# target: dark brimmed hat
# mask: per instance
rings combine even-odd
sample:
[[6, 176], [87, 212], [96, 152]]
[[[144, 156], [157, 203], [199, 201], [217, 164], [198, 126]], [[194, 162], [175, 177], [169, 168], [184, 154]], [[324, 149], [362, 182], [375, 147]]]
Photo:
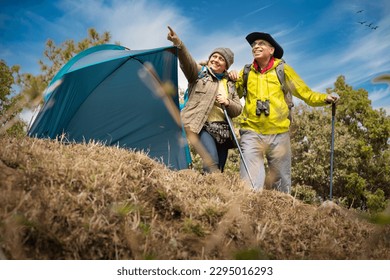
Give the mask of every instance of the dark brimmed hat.
[[234, 53], [228, 48], [224, 48], [220, 47], [215, 49], [210, 53], [209, 60], [214, 53], [218, 53], [223, 56], [226, 62], [226, 71], [234, 62]]
[[257, 40], [264, 40], [270, 43], [274, 48], [275, 49], [273, 57], [281, 59], [282, 57], [284, 52], [282, 47], [275, 41], [271, 35], [267, 33], [257, 32], [252, 32], [246, 36], [246, 39], [251, 46], [253, 42]]

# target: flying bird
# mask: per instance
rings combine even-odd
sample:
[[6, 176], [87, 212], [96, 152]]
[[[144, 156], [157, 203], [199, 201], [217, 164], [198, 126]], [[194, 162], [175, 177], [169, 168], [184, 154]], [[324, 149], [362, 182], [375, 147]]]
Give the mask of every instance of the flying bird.
[[[367, 21], [368, 20], [363, 20], [365, 21], [358, 21], [356, 22], [367, 27], [373, 30], [376, 30], [379, 26], [374, 24], [373, 22], [372, 22], [368, 24]], [[361, 10], [356, 11], [357, 15], [359, 13], [363, 13], [364, 11], [363, 9]]]

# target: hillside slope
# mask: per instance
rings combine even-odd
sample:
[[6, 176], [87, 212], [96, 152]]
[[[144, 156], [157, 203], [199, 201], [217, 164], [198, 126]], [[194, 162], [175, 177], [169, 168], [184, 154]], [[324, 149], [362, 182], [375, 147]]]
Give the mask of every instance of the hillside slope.
[[202, 175], [193, 170], [172, 171], [144, 155], [113, 147], [107, 147], [94, 143], [83, 145], [65, 145], [60, 142], [27, 138], [23, 139], [0, 138], [0, 247], [3, 258], [12, 259], [390, 259], [390, 227], [381, 227], [369, 223], [353, 212], [332, 204], [323, 205], [319, 207], [305, 204], [289, 195], [273, 191], [253, 192], [242, 184], [237, 175]]

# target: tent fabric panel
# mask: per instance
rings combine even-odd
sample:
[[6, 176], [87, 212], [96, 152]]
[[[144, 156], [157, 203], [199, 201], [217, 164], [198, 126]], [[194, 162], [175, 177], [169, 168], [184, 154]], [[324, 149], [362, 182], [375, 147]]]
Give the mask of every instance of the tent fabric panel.
[[[52, 84], [59, 79], [65, 74], [68, 73], [72, 66], [81, 60], [86, 57], [92, 56], [93, 52], [94, 53], [105, 51], [109, 50], [107, 51], [110, 51], [105, 54], [111, 53], [116, 55], [118, 50], [125, 50], [126, 48], [122, 46], [118, 45], [110, 44], [103, 44], [101, 45], [94, 46], [83, 51], [77, 54], [66, 63], [57, 73], [51, 81], [50, 84]], [[97, 62], [100, 60], [96, 60]]]
[[131, 50], [123, 46], [111, 44], [103, 44], [101, 45], [97, 45], [83, 51], [76, 55], [67, 62], [60, 70], [55, 76], [50, 83], [51, 85], [57, 80], [61, 78], [65, 74], [97, 63], [106, 62], [104, 61], [125, 57], [136, 57], [143, 54], [150, 54], [152, 55], [166, 49], [171, 49], [174, 47], [163, 47], [154, 49], [144, 50]]
[[61, 80], [61, 84], [55, 89], [44, 105], [36, 120], [32, 126], [29, 133], [31, 135], [36, 135], [42, 137], [47, 137], [54, 138], [63, 133], [63, 129], [80, 106], [98, 84], [124, 63], [127, 57], [105, 62], [100, 64], [95, 67], [87, 67], [64, 75]]
[[181, 145], [183, 141], [180, 127], [175, 123], [161, 99], [154, 94], [139, 78], [137, 73], [145, 68], [138, 60], [130, 59], [96, 88], [73, 116], [66, 129], [67, 133], [66, 137], [77, 142], [93, 140], [98, 140], [108, 145], [116, 145], [127, 148], [145, 151], [150, 157], [161, 159], [167, 166], [171, 166], [176, 169], [182, 169], [187, 166], [183, 162]]

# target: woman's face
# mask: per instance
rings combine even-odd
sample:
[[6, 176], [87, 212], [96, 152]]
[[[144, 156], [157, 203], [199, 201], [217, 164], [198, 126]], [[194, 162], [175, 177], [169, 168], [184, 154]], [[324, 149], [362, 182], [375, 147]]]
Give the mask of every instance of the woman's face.
[[217, 74], [223, 73], [226, 69], [226, 62], [223, 56], [216, 52], [211, 55], [209, 60], [208, 63], [208, 67], [210, 67], [213, 71], [215, 73], [219, 73]]

